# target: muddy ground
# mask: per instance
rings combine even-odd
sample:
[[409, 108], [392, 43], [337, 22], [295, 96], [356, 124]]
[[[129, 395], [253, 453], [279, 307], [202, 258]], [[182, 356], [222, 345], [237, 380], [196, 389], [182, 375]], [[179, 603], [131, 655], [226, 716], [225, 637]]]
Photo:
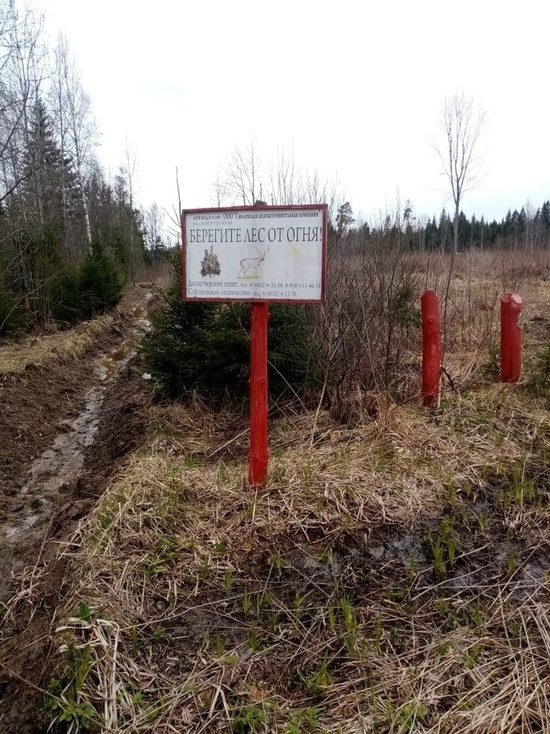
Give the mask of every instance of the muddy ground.
[[55, 355], [38, 365], [30, 361], [22, 371], [0, 373], [0, 621], [0, 734], [41, 732], [45, 730], [37, 713], [43, 705], [50, 632], [64, 572], [63, 562], [52, 562], [56, 552], [105, 487], [110, 478], [122, 468], [126, 454], [140, 444], [148, 418], [152, 395], [149, 384], [143, 377], [143, 367], [134, 352], [136, 339], [144, 324], [145, 312], [155, 300], [146, 289], [138, 289], [125, 299], [109, 324], [79, 357], [58, 359]]

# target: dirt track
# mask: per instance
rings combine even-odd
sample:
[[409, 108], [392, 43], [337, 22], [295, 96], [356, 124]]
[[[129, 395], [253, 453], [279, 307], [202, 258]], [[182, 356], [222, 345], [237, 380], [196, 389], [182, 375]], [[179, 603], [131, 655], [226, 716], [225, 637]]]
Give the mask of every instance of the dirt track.
[[43, 702], [44, 672], [49, 651], [49, 633], [62, 585], [64, 570], [62, 562], [52, 562], [57, 549], [120, 467], [127, 452], [139, 445], [148, 416], [151, 394], [137, 356], [133, 356], [137, 330], [143, 320], [147, 299], [146, 291], [139, 289], [124, 299], [117, 314], [78, 357], [59, 359], [54, 355], [37, 366], [30, 360], [21, 371], [0, 373], [0, 621], [0, 734], [46, 731], [36, 714]]

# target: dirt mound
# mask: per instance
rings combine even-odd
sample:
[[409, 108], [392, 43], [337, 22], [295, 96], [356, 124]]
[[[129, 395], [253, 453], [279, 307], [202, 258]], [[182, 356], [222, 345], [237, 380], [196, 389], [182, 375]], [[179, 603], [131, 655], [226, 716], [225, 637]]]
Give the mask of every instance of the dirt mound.
[[[75, 527], [76, 521], [86, 514], [111, 477], [118, 471], [126, 454], [141, 442], [148, 417], [151, 395], [149, 384], [143, 379], [140, 359], [133, 352], [136, 322], [144, 316], [142, 291], [127, 302], [78, 354], [60, 356], [55, 351], [39, 365], [30, 360], [18, 370], [0, 372], [0, 397], [3, 409], [0, 418], [0, 492], [2, 496], [0, 515], [0, 617], [2, 624], [0, 635], [0, 732], [39, 732], [45, 730], [37, 715], [44, 702], [45, 668], [49, 650], [49, 636], [65, 571], [63, 559], [54, 561], [59, 545]], [[118, 368], [107, 373], [98, 368], [98, 361], [105, 362], [114, 350]], [[131, 337], [133, 350], [124, 355], [120, 348]]]
[[[19, 370], [0, 372], [0, 400], [2, 407], [0, 418], [0, 434], [2, 438], [0, 445], [0, 492], [9, 497], [13, 496], [24, 479], [25, 470], [34, 459], [52, 443], [55, 436], [65, 429], [64, 422], [77, 416], [85, 406], [85, 396], [95, 372], [94, 357], [108, 351], [119, 343], [131, 325], [129, 318], [124, 315], [115, 321], [107, 322], [103, 331], [82, 353], [76, 356], [58, 356], [55, 351], [43, 365], [30, 360]], [[6, 499], [0, 511], [6, 513]]]

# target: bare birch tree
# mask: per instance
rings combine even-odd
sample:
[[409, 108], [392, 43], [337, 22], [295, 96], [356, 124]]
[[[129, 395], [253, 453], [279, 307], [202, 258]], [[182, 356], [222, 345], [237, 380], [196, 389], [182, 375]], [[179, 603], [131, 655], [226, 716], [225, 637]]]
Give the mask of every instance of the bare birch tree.
[[97, 140], [97, 128], [92, 114], [90, 98], [83, 90], [78, 69], [74, 58], [70, 52], [66, 38], [60, 34], [54, 54], [54, 64], [51, 93], [59, 142], [64, 155], [68, 154], [73, 164], [78, 183], [82, 207], [84, 213], [87, 247], [90, 252], [92, 238], [88, 203], [86, 199], [85, 172], [93, 156], [93, 150]]
[[42, 63], [45, 51], [42, 44], [43, 18], [26, 9], [21, 16], [12, 2], [4, 2], [0, 8], [0, 165], [1, 169], [0, 192], [0, 203], [18, 188], [23, 181], [34, 173], [24, 163], [24, 153], [28, 143], [28, 125], [29, 111], [37, 97], [43, 80]]
[[222, 174], [222, 189], [219, 189], [218, 194], [223, 190], [223, 194], [232, 204], [253, 205], [260, 196], [262, 187], [260, 182], [261, 160], [253, 137], [245, 150], [235, 147], [227, 162], [225, 169]]
[[128, 185], [130, 218], [129, 225], [130, 257], [130, 273], [132, 285], [135, 285], [136, 240], [135, 221], [133, 216], [134, 208], [135, 181], [138, 168], [138, 160], [136, 151], [133, 145], [126, 138], [125, 147], [125, 164], [124, 171]]
[[479, 185], [483, 177], [482, 158], [479, 149], [479, 142], [486, 124], [486, 112], [475, 103], [473, 97], [466, 95], [462, 90], [444, 100], [439, 121], [439, 134], [432, 144], [441, 161], [444, 174], [448, 181], [454, 205], [453, 233], [454, 237], [454, 252], [458, 252], [458, 231], [460, 208], [464, 195]]
[[11, 263], [10, 270], [12, 281], [24, 294], [25, 307], [30, 307], [29, 294], [36, 291], [29, 244], [26, 238], [19, 236], [25, 228], [32, 225], [30, 214], [19, 201], [13, 201], [13, 194], [18, 191], [25, 182], [35, 177], [36, 171], [29, 156], [29, 118], [32, 107], [39, 95], [43, 77], [43, 60], [45, 52], [42, 40], [43, 32], [43, 18], [29, 9], [19, 12], [14, 3], [9, 0], [0, 1], [0, 203], [4, 208], [3, 234], [0, 251], [0, 259]]
[[270, 196], [272, 204], [286, 205], [300, 203], [303, 196], [303, 177], [297, 166], [293, 155], [287, 156], [282, 148], [278, 153], [277, 158], [271, 167], [270, 184], [271, 191]]
[[145, 244], [151, 256], [154, 265], [156, 255], [164, 249], [164, 214], [155, 201], [148, 209], [143, 211], [142, 218], [145, 226], [144, 233]]
[[213, 196], [216, 206], [231, 205], [251, 205], [260, 198], [272, 205], [284, 205], [328, 203], [330, 219], [336, 216], [337, 202], [344, 199], [336, 184], [321, 179], [318, 170], [302, 171], [296, 162], [293, 153], [289, 155], [281, 148], [277, 153], [276, 158], [267, 163], [258, 152], [253, 137], [246, 149], [236, 147], [228, 157], [226, 163], [212, 184]]

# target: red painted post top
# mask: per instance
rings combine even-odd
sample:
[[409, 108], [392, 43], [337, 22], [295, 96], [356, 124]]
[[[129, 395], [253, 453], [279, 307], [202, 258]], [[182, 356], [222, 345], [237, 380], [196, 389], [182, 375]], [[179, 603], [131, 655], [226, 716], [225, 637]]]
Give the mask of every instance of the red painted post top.
[[518, 318], [523, 306], [522, 296], [514, 293], [506, 293], [501, 300], [501, 382], [514, 383], [519, 381], [521, 373], [522, 359], [522, 330], [518, 323]]

